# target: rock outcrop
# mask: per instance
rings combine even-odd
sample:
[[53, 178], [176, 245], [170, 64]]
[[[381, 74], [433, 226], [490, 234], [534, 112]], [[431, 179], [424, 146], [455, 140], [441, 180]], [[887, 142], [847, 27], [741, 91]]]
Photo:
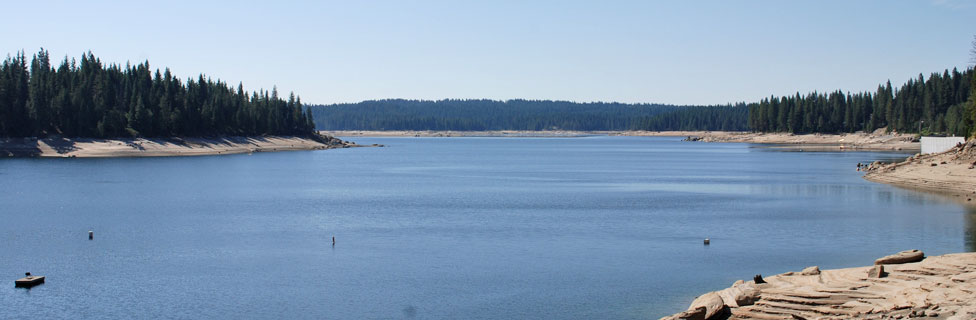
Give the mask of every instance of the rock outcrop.
[[917, 262], [831, 270], [821, 270], [813, 266], [798, 272], [786, 273], [765, 278], [766, 283], [757, 284], [739, 280], [728, 289], [708, 293], [696, 299], [688, 310], [662, 319], [895, 319], [921, 317], [941, 319], [976, 319], [976, 252], [929, 257]]
[[874, 265], [900, 264], [922, 261], [924, 258], [924, 253], [919, 250], [907, 250], [895, 254], [886, 256], [875, 260]]

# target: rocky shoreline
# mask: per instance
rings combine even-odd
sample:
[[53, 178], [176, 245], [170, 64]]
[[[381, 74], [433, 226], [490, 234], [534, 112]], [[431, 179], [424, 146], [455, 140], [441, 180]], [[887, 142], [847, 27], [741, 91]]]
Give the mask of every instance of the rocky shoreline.
[[694, 300], [688, 310], [662, 318], [667, 320], [686, 319], [894, 319], [917, 318], [942, 319], [976, 319], [976, 253], [962, 253], [927, 257], [919, 250], [903, 252], [876, 260], [874, 266], [829, 270], [821, 270], [815, 266], [796, 272], [789, 272], [764, 278], [759, 275], [750, 281], [739, 280], [727, 289], [707, 293]]
[[917, 154], [897, 163], [884, 163], [876, 162], [868, 165], [861, 170], [868, 172], [863, 177], [870, 181], [895, 185], [901, 187], [945, 194], [955, 199], [968, 204], [976, 205], [976, 160], [976, 140], [972, 140], [941, 153], [925, 155]]
[[862, 151], [866, 150], [885, 151], [920, 151], [920, 146], [915, 135], [911, 134], [886, 133], [882, 128], [871, 133], [816, 134], [766, 133], [740, 132], [688, 132], [686, 141], [747, 143], [768, 144], [781, 148], [800, 149], [804, 151]]
[[621, 136], [644, 136], [685, 137], [689, 141], [769, 144], [775, 147], [801, 149], [805, 151], [834, 151], [865, 150], [904, 151], [920, 151], [920, 145], [913, 134], [886, 133], [881, 129], [871, 133], [827, 134], [807, 134], [797, 135], [789, 133], [767, 133], [712, 131], [582, 131], [560, 130], [527, 131], [523, 130], [473, 131], [364, 131], [358, 130], [336, 131], [320, 131], [324, 134], [345, 137], [506, 137], [581, 137], [598, 135]]

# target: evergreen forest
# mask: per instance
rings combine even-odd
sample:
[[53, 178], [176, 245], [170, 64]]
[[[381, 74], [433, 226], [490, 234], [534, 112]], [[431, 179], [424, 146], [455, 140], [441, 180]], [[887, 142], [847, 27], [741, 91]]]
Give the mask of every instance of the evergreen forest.
[[464, 100], [458, 99], [436, 100], [416, 100], [389, 99], [385, 100], [372, 100], [349, 104], [313, 105], [309, 107], [316, 120], [316, 126], [322, 130], [435, 130], [477, 131], [488, 130], [524, 130], [528, 131], [553, 130], [601, 131], [608, 130], [714, 130], [743, 131], [748, 130], [747, 108], [743, 105], [735, 106], [680, 106], [657, 104], [589, 103], [543, 100]]
[[306, 106], [293, 93], [286, 99], [278, 96], [277, 90], [245, 92], [240, 84], [235, 88], [201, 75], [184, 81], [171, 74], [170, 69], [152, 71], [148, 62], [123, 67], [116, 64], [105, 65], [90, 52], [82, 55], [79, 62], [66, 57], [56, 66], [51, 64], [48, 52], [42, 49], [29, 60], [22, 51], [0, 63], [0, 137], [40, 137], [51, 136], [104, 138], [243, 135], [313, 135], [317, 130], [445, 130], [468, 131], [495, 130], [576, 130], [580, 131], [667, 130], [708, 130], [805, 133], [840, 133], [884, 129], [895, 132], [972, 136], [976, 128], [976, 73], [972, 68], [931, 73], [927, 78], [921, 74], [896, 88], [888, 81], [873, 92], [816, 92], [779, 97], [772, 96], [757, 102], [710, 106], [681, 106], [661, 104], [590, 103], [544, 100], [497, 100], [475, 99], [415, 100], [393, 99], [364, 101], [357, 103]]
[[846, 93], [840, 90], [828, 93], [815, 92], [790, 96], [765, 98], [758, 102], [719, 106], [680, 106], [657, 104], [590, 103], [542, 100], [410, 100], [396, 99], [363, 101], [358, 103], [308, 106], [320, 130], [443, 130], [473, 131], [484, 130], [574, 130], [589, 131], [612, 130], [641, 130], [658, 131], [681, 130], [708, 130], [805, 133], [847, 133], [885, 128], [893, 132], [971, 136], [976, 129], [975, 72], [970, 68], [961, 72], [955, 69], [932, 74], [927, 78], [920, 75], [896, 89], [888, 82], [879, 86], [876, 92]]
[[66, 58], [57, 66], [51, 64], [48, 52], [42, 49], [28, 61], [23, 52], [5, 59], [0, 66], [0, 137], [41, 137], [50, 136], [106, 138], [241, 135], [245, 136], [266, 135], [310, 135], [314, 133], [314, 123], [310, 113], [306, 112], [300, 100], [292, 94], [286, 100], [278, 96], [277, 90], [247, 93], [240, 84], [235, 90], [219, 80], [214, 81], [202, 75], [196, 79], [180, 80], [167, 69], [161, 73], [158, 69], [152, 72], [147, 61], [133, 66], [105, 65], [90, 52], [81, 56], [80, 63]]
[[942, 134], [962, 136], [969, 136], [974, 128], [973, 123], [976, 113], [972, 100], [976, 73], [971, 68], [961, 72], [956, 70], [933, 73], [926, 79], [921, 75], [909, 81], [896, 90], [889, 81], [879, 86], [876, 92], [846, 93], [840, 91], [780, 97], [771, 97], [749, 105], [749, 128], [754, 131], [768, 132], [817, 133], [834, 133], [877, 130], [884, 127], [890, 131], [929, 134]]

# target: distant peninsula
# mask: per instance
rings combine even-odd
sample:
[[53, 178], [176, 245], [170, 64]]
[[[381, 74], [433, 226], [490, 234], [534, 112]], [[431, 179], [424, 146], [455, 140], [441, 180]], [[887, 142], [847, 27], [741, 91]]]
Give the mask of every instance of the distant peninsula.
[[155, 156], [215, 154], [287, 150], [311, 150], [351, 146], [339, 140], [316, 132], [313, 118], [303, 105], [300, 98], [292, 94], [285, 98], [280, 97], [276, 89], [245, 92], [241, 83], [236, 89], [219, 80], [213, 80], [203, 75], [183, 80], [173, 75], [168, 68], [163, 71], [151, 69], [148, 61], [134, 65], [105, 64], [90, 52], [82, 55], [80, 61], [65, 57], [59, 65], [52, 65], [47, 51], [42, 49], [29, 60], [22, 52], [4, 60], [0, 66], [0, 156]]

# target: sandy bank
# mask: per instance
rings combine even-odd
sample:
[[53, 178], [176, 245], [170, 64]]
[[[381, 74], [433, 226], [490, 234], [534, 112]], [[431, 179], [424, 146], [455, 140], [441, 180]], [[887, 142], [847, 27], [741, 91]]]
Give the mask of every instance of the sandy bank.
[[920, 150], [920, 144], [914, 140], [915, 136], [911, 134], [886, 133], [882, 130], [878, 130], [872, 133], [866, 133], [862, 132], [842, 134], [809, 134], [797, 135], [789, 133], [724, 132], [718, 131], [703, 132], [685, 131], [653, 132], [638, 131], [623, 133], [627, 135], [648, 136], [683, 136], [690, 137], [693, 141], [775, 144], [804, 149], [809, 151], [832, 150], [881, 150], [914, 151]]
[[83, 138], [47, 138], [43, 139], [23, 138], [0, 139], [0, 156], [27, 157], [141, 157], [210, 155], [278, 151], [305, 150], [317, 150], [355, 146], [332, 137], [325, 137], [318, 139], [290, 136], [270, 136], [250, 137], [231, 136], [214, 138], [168, 138], [164, 139], [152, 138], [93, 139]]
[[332, 136], [347, 137], [355, 137], [359, 136], [366, 137], [574, 137], [600, 135], [607, 135], [613, 132], [605, 131], [564, 131], [560, 130], [538, 131], [503, 130], [499, 131], [407, 131], [403, 130], [383, 131], [348, 130], [346, 131], [320, 131], [320, 133]]
[[662, 319], [702, 319], [709, 315], [714, 319], [895, 319], [915, 317], [927, 317], [931, 319], [976, 319], [976, 253], [959, 253], [925, 258], [921, 262], [883, 265], [883, 273], [879, 276], [874, 266], [820, 271], [817, 267], [810, 267], [798, 272], [790, 272], [764, 278], [765, 282], [757, 284], [754, 280], [738, 281], [730, 288], [705, 294], [694, 301], [688, 311], [670, 316]]
[[505, 131], [322, 131], [323, 134], [346, 137], [362, 136], [367, 137], [575, 137], [599, 135], [624, 136], [654, 136], [693, 137], [695, 141], [712, 142], [725, 142], [771, 144], [783, 145], [783, 147], [803, 148], [810, 151], [829, 150], [891, 150], [914, 151], [920, 150], [919, 142], [913, 142], [914, 135], [906, 134], [888, 134], [880, 130], [873, 133], [829, 134], [815, 134], [797, 135], [786, 133], [764, 133], [709, 131], [574, 131], [562, 130], [540, 131], [525, 131], [507, 130]]
[[864, 178], [870, 181], [892, 184], [902, 187], [936, 192], [946, 194], [961, 201], [971, 204], [976, 200], [976, 140], [971, 140], [965, 144], [958, 146], [943, 153], [913, 156], [900, 163], [884, 164], [876, 162], [868, 166]]

